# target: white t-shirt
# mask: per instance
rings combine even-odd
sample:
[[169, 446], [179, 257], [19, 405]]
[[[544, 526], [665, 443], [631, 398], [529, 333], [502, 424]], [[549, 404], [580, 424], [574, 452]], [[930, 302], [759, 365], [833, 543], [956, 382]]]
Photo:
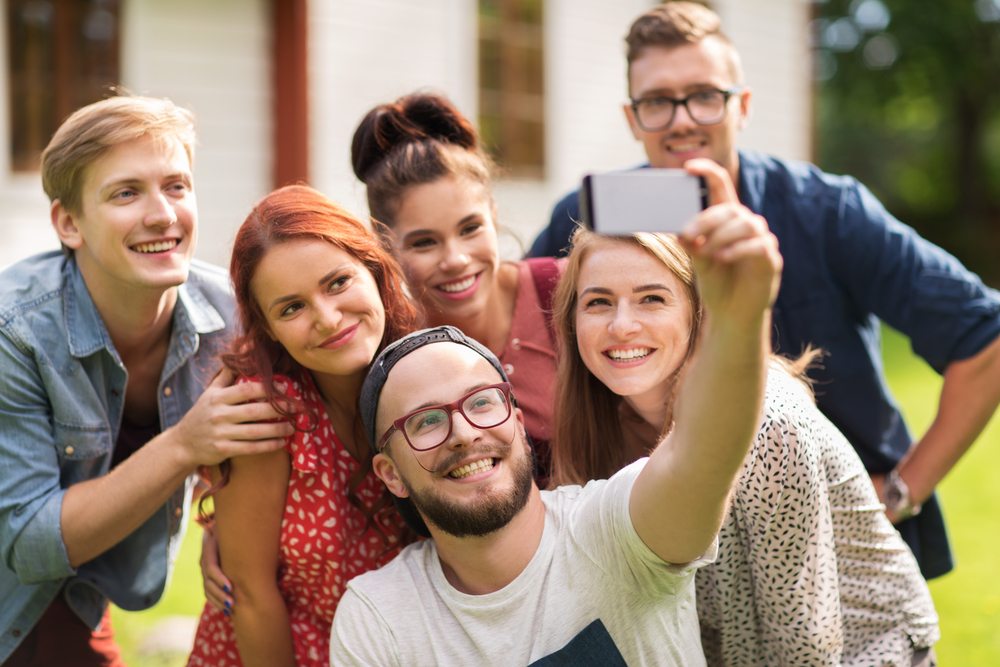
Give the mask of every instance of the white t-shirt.
[[715, 558], [715, 544], [704, 557], [681, 567], [665, 563], [644, 545], [631, 523], [628, 506], [632, 485], [647, 460], [642, 458], [608, 479], [541, 492], [546, 511], [544, 532], [537, 551], [521, 574], [500, 591], [472, 596], [455, 590], [443, 575], [433, 539], [411, 545], [387, 566], [352, 579], [337, 609], [331, 634], [331, 664], [421, 667], [457, 665], [528, 665], [552, 655], [552, 664], [704, 665], [695, 606], [694, 571]]

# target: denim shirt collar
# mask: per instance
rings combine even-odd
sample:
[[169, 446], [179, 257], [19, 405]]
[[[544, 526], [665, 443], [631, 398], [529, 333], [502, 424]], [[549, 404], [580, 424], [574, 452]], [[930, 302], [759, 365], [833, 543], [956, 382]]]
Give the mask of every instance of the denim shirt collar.
[[[103, 348], [113, 351], [114, 347], [103, 321], [98, 311], [76, 262], [71, 258], [65, 263], [63, 271], [67, 273], [65, 281], [67, 288], [64, 301], [64, 314], [67, 325], [68, 344], [71, 354], [78, 358], [86, 357]], [[180, 358], [187, 358], [197, 348], [197, 336], [220, 331], [226, 327], [222, 316], [203, 295], [196, 291], [192, 292], [185, 283], [179, 287], [177, 304], [173, 317], [173, 329], [172, 338], [181, 345]]]

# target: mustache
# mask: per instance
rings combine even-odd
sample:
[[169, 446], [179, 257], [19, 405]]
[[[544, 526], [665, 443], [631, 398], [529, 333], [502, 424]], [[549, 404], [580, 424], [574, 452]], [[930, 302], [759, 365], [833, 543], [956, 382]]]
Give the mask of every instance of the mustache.
[[[450, 453], [432, 469], [424, 468], [433, 474], [438, 474], [455, 466], [463, 460], [477, 460], [483, 458], [506, 458], [512, 450], [514, 441], [517, 436], [518, 430], [514, 428], [509, 441], [505, 443], [500, 441], [472, 449], [457, 450]], [[421, 466], [425, 466], [418, 460]]]

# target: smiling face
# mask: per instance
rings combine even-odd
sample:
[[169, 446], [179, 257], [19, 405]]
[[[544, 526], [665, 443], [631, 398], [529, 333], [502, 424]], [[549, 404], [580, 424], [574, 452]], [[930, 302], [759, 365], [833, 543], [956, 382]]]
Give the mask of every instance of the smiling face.
[[251, 292], [262, 313], [271, 336], [284, 347], [294, 360], [313, 373], [336, 377], [356, 376], [364, 373], [379, 347], [385, 327], [385, 313], [376, 282], [368, 269], [352, 255], [333, 244], [320, 240], [293, 240], [278, 244], [269, 249], [259, 264], [250, 284]]
[[448, 176], [426, 184], [412, 186], [403, 193], [394, 219], [393, 232], [395, 248], [410, 285], [434, 324], [461, 321], [474, 317], [484, 310], [497, 283], [499, 260], [498, 242], [491, 201], [484, 186], [468, 178]]
[[197, 240], [197, 215], [190, 161], [182, 143], [175, 138], [154, 139], [147, 137], [120, 144], [112, 148], [86, 168], [81, 189], [82, 194], [78, 213], [70, 212], [57, 200], [52, 207], [53, 224], [63, 244], [74, 251], [75, 258], [91, 292], [120, 293], [149, 288], [162, 290], [182, 284], [186, 280]]
[[[386, 453], [375, 455], [374, 471], [399, 498], [409, 497], [429, 525], [456, 536], [485, 535], [505, 526], [527, 503], [533, 483], [531, 453], [525, 435], [521, 413], [516, 409], [510, 419], [495, 428], [481, 430], [472, 426], [457, 412], [452, 414], [452, 433], [440, 447], [424, 452], [412, 451], [402, 433], [395, 432], [386, 443]], [[376, 433], [385, 433], [393, 420], [422, 407], [449, 403], [479, 387], [494, 384], [502, 378], [482, 356], [462, 345], [451, 343], [432, 343], [413, 351], [394, 366], [382, 391], [377, 412]]]
[[[662, 96], [682, 98], [696, 92], [711, 89], [724, 90], [740, 84], [739, 65], [732, 47], [716, 37], [709, 37], [698, 42], [672, 48], [648, 47], [629, 66], [629, 86], [631, 98], [636, 100]], [[678, 108], [671, 124], [662, 130], [646, 131], [639, 126], [630, 105], [626, 104], [624, 110], [634, 137], [641, 142], [651, 166], [665, 168], [680, 168], [687, 160], [697, 157], [707, 157], [725, 167], [735, 181], [738, 162], [735, 138], [749, 116], [750, 92], [745, 90], [729, 99], [725, 116], [720, 122], [710, 125], [700, 125], [694, 122], [684, 108]]]
[[614, 393], [624, 397], [637, 407], [667, 405], [677, 373], [687, 356], [691, 336], [692, 308], [686, 287], [662, 261], [640, 246], [626, 241], [601, 240], [590, 249], [582, 261], [576, 287], [577, 303], [575, 317], [576, 338], [580, 356], [589, 370]]

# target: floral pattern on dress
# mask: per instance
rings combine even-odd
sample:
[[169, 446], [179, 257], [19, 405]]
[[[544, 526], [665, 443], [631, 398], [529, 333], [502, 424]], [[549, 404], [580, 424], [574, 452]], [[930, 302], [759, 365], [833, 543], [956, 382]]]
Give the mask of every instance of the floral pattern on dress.
[[[326, 667], [329, 663], [329, 636], [334, 612], [349, 580], [355, 576], [384, 565], [398, 553], [402, 545], [403, 522], [392, 507], [382, 510], [370, 521], [363, 511], [346, 500], [351, 479], [358, 474], [361, 464], [350, 454], [336, 435], [321, 398], [310, 377], [301, 382], [278, 376], [274, 385], [288, 397], [302, 402], [306, 411], [297, 417], [297, 430], [285, 445], [292, 462], [280, 535], [278, 585], [287, 606], [298, 667]], [[201, 616], [193, 650], [188, 662], [189, 667], [241, 667], [231, 619], [207, 603]], [[354, 493], [367, 511], [381, 499], [384, 485], [370, 470]]]

